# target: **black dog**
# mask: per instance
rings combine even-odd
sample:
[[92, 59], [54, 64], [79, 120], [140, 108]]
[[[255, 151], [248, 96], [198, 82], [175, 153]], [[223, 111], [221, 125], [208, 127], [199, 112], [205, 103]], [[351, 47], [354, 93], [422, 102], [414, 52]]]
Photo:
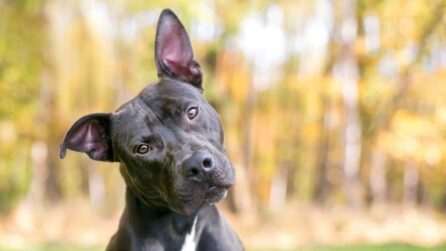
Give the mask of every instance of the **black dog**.
[[157, 83], [146, 87], [140, 94], [113, 113], [100, 113], [87, 115], [79, 119], [68, 131], [61, 145], [61, 159], [65, 156], [67, 148], [76, 151], [85, 153], [94, 160], [120, 162], [120, 171], [127, 185], [126, 198], [126, 207], [121, 219], [119, 228], [107, 247], [108, 251], [121, 250], [243, 250], [241, 242], [213, 204], [224, 198], [228, 189], [235, 184], [235, 172], [223, 149], [223, 130], [217, 113], [202, 96], [202, 73], [199, 65], [194, 59], [191, 45], [184, 27], [172, 11], [164, 9], [158, 21], [155, 48], [155, 56], [159, 79]]

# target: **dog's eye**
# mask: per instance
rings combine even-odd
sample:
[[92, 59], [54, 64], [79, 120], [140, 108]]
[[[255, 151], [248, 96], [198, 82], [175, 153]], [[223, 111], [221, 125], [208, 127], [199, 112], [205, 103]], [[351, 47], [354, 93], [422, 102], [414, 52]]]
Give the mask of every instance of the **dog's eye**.
[[198, 115], [198, 107], [191, 107], [187, 112], [187, 114], [188, 118], [192, 120], [194, 118]]
[[137, 149], [137, 153], [142, 154], [144, 154], [154, 149], [150, 146], [146, 144], [142, 144], [140, 145], [139, 145]]

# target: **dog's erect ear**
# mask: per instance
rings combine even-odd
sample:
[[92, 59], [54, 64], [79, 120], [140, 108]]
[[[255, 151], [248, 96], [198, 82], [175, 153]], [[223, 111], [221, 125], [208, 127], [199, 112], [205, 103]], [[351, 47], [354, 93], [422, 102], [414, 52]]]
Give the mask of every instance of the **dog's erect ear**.
[[60, 147], [60, 158], [64, 158], [66, 153], [66, 148], [76, 151], [85, 153], [92, 159], [102, 161], [115, 161], [110, 134], [110, 113], [98, 113], [85, 116], [79, 119], [68, 131]]
[[184, 27], [175, 14], [170, 9], [164, 9], [161, 14], [158, 22], [155, 43], [155, 59], [159, 77], [165, 76], [187, 82], [202, 90], [202, 73], [199, 65], [194, 58], [190, 41], [187, 33]]

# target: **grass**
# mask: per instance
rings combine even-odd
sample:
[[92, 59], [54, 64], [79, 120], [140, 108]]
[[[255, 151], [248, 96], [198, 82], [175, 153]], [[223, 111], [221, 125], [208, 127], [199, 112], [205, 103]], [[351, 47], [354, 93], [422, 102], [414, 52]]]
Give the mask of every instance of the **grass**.
[[388, 244], [373, 245], [367, 244], [363, 244], [340, 246], [318, 246], [302, 247], [298, 247], [291, 249], [276, 249], [272, 248], [258, 249], [254, 249], [252, 250], [248, 249], [248, 251], [446, 251], [446, 245], [431, 247], [420, 247], [407, 244], [399, 243], [390, 243]]
[[[360, 244], [356, 245], [338, 246], [320, 246], [302, 247], [298, 247], [291, 249], [280, 249], [268, 248], [254, 249], [248, 248], [247, 251], [442, 251], [446, 250], [446, 245], [431, 247], [420, 247], [407, 244], [399, 243], [388, 243], [390, 244], [374, 245]], [[84, 247], [73, 245], [66, 244], [62, 243], [49, 243], [36, 246], [26, 246], [16, 247], [16, 248], [4, 246], [0, 244], [0, 251], [101, 251], [106, 249], [102, 246], [88, 247]]]
[[12, 247], [4, 246], [0, 244], [0, 251], [101, 251], [105, 250], [105, 247], [99, 246], [87, 247], [83, 246], [73, 245], [62, 243], [45, 243], [47, 244], [31, 245], [21, 245], [17, 247]]

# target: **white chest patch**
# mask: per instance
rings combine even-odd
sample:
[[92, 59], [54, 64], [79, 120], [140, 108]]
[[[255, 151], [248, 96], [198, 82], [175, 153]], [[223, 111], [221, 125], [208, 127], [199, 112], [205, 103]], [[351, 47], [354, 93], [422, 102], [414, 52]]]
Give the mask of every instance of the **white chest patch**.
[[193, 223], [192, 227], [191, 232], [186, 235], [184, 244], [183, 245], [181, 249], [181, 251], [195, 251], [196, 249], [195, 234], [195, 230], [197, 222], [198, 216], [196, 216]]

